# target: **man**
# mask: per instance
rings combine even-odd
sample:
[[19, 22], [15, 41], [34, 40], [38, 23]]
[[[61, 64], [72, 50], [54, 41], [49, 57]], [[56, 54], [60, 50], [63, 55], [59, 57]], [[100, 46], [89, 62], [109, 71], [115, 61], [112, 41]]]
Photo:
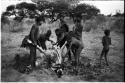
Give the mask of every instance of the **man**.
[[64, 38], [67, 34], [69, 32], [69, 28], [67, 24], [65, 22], [63, 17], [61, 17], [60, 20], [60, 28], [55, 30], [55, 31], [57, 38], [57, 43], [61, 48], [65, 42]]
[[69, 42], [66, 44], [70, 45], [66, 47], [68, 47], [68, 49], [66, 56], [68, 53], [69, 59], [70, 61], [71, 59], [71, 53], [70, 52], [72, 51], [74, 55], [75, 59], [76, 65], [78, 65], [79, 61], [80, 54], [82, 50], [84, 47], [82, 40], [82, 36], [83, 26], [81, 25], [81, 21], [78, 17], [75, 21], [75, 24], [74, 31], [71, 31], [67, 33], [69, 34], [65, 34], [64, 38], [62, 39], [58, 42], [57, 42], [60, 46], [61, 42], [65, 41]]
[[68, 32], [69, 31], [69, 27], [68, 26], [64, 20], [64, 18], [62, 16], [60, 19], [60, 29], [64, 30], [62, 31], [64, 32]]
[[47, 50], [46, 44], [45, 43], [47, 40], [51, 42], [51, 43], [55, 43], [53, 41], [49, 39], [51, 35], [52, 31], [51, 33], [51, 30], [48, 30], [47, 33], [43, 34], [40, 34], [38, 41], [38, 45], [42, 47], [44, 50]]
[[[55, 31], [57, 38], [57, 46], [58, 44], [61, 48], [65, 42], [66, 41], [68, 40], [66, 39], [70, 39], [68, 35], [69, 31], [69, 27], [68, 26], [64, 20], [64, 18], [62, 16], [60, 19], [60, 28], [55, 30]], [[71, 53], [69, 51], [68, 54], [69, 58], [67, 59], [71, 60]], [[69, 49], [69, 43], [67, 43], [66, 46], [67, 49]]]
[[[39, 34], [39, 27], [41, 24], [41, 18], [37, 17], [35, 20], [35, 24], [33, 24], [33, 25], [30, 32], [29, 37], [30, 40], [36, 45], [37, 45], [37, 42]], [[35, 66], [36, 56], [36, 46], [30, 45], [29, 49], [30, 47], [30, 57], [31, 67], [34, 68], [35, 68], [36, 64]]]
[[83, 41], [82, 40], [82, 36], [83, 26], [81, 25], [81, 21], [78, 17], [75, 21], [75, 25], [73, 33], [75, 35], [72, 36], [70, 45], [69, 50], [71, 49], [71, 46], [75, 46], [76, 49], [74, 57], [75, 57], [76, 66], [78, 66], [80, 54], [82, 50], [84, 47]]

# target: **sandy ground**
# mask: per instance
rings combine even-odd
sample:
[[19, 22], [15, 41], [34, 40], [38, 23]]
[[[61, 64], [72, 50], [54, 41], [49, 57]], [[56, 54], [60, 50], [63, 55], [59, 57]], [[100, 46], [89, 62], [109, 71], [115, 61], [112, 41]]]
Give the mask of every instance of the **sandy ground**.
[[[2, 37], [1, 44], [1, 81], [4, 82], [33, 82], [33, 81], [37, 82], [41, 81], [42, 82], [48, 82], [52, 81], [57, 82], [80, 82], [93, 81], [91, 82], [98, 81], [96, 82], [103, 81], [108, 81], [112, 82], [117, 81], [124, 81], [124, 35], [122, 34], [116, 34], [115, 32], [111, 32], [112, 44], [108, 55], [108, 59], [110, 66], [105, 66], [104, 61], [102, 67], [97, 67], [99, 56], [101, 52], [102, 48], [101, 41], [102, 35], [103, 37], [103, 32], [99, 30], [92, 32], [83, 32], [83, 41], [85, 46], [81, 54], [80, 60], [83, 65], [84, 63], [84, 67], [80, 67], [79, 73], [78, 75], [74, 75], [70, 68], [65, 70], [64, 71], [64, 75], [60, 78], [58, 78], [54, 72], [49, 69], [46, 69], [42, 67], [40, 67], [33, 71], [32, 73], [28, 74], [24, 74], [19, 72], [12, 67], [13, 61], [12, 61], [14, 57], [17, 53], [23, 56], [24, 56], [25, 53], [29, 53], [30, 52], [20, 47], [21, 42], [24, 37], [24, 36], [28, 34], [30, 29], [30, 25], [28, 29], [27, 27], [24, 31], [16, 33], [8, 32], [1, 32], [1, 39]], [[50, 37], [55, 38], [55, 36], [54, 34]], [[87, 66], [89, 62], [89, 64], [91, 65]]]

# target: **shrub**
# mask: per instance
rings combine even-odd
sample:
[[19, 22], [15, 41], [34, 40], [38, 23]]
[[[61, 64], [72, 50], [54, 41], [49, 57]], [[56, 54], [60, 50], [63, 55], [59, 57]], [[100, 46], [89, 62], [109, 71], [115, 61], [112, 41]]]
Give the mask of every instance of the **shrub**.
[[96, 16], [95, 19], [97, 24], [101, 24], [105, 22], [106, 20], [105, 16], [98, 15], [100, 16]]
[[32, 25], [34, 23], [34, 19], [25, 19], [24, 22], [28, 25]]
[[113, 24], [110, 28], [112, 28], [110, 29], [120, 33], [124, 33], [124, 18], [118, 18]]
[[22, 22], [12, 21], [11, 28], [11, 32], [22, 32], [24, 30], [23, 23]]
[[90, 21], [92, 20], [90, 20], [86, 22], [85, 21], [84, 30], [87, 32], [91, 31], [91, 29], [95, 30], [96, 28], [97, 30], [98, 26], [95, 20]]

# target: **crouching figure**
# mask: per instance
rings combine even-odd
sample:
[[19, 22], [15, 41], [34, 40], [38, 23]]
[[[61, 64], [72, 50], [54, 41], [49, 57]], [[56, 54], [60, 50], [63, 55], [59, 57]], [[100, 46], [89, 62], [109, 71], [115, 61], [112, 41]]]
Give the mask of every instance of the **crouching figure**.
[[[36, 47], [39, 51], [45, 55], [45, 57], [48, 57], [52, 60], [50, 61], [49, 59], [50, 63], [49, 61], [50, 65], [49, 63], [50, 66], [49, 66], [54, 72], [55, 70], [55, 72], [59, 78], [63, 75], [63, 71], [62, 62], [62, 53], [64, 48], [67, 43], [67, 40], [61, 48], [59, 46], [55, 45], [52, 46], [52, 49], [43, 50], [42, 47], [41, 47], [38, 45], [36, 45]], [[35, 46], [35, 45], [32, 41], [28, 40], [27, 40], [29, 44], [31, 44]]]

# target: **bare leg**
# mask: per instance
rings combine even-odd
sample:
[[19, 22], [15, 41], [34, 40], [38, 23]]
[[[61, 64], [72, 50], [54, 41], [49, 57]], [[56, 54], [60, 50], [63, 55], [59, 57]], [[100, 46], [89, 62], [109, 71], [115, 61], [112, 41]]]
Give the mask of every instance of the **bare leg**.
[[33, 68], [37, 67], [35, 66], [36, 56], [36, 47], [30, 47], [30, 56], [31, 56], [30, 60], [32, 68]]
[[108, 51], [106, 51], [104, 57], [105, 57], [105, 61], [107, 66], [109, 65], [108, 62], [107, 57]]
[[101, 65], [101, 61], [103, 56], [105, 52], [104, 53], [104, 49], [103, 49], [100, 56], [100, 67]]
[[83, 48], [79, 47], [76, 51], [76, 54], [77, 66], [79, 65], [79, 60], [80, 54]]
[[71, 52], [69, 50], [68, 55], [68, 60], [71, 61], [72, 60], [71, 57]]
[[74, 38], [73, 39], [72, 45], [74, 45], [78, 46], [78, 49], [76, 49], [76, 52], [74, 56], [75, 56], [76, 68], [78, 71], [79, 60], [80, 54], [82, 50], [84, 47], [82, 40], [78, 40]]

